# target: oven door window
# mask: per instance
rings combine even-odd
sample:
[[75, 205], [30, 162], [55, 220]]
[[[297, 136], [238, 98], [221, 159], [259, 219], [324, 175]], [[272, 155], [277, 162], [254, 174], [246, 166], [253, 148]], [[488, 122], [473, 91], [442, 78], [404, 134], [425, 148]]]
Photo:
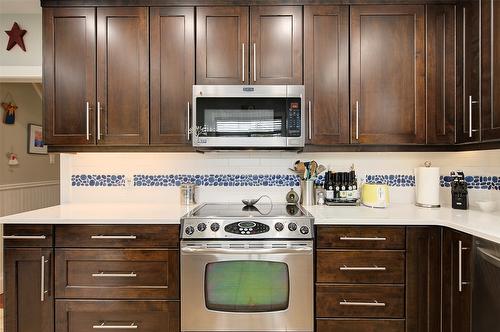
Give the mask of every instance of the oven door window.
[[279, 137], [300, 136], [300, 98], [291, 99], [283, 98], [218, 98], [198, 97], [196, 103], [196, 125], [200, 130], [199, 136], [212, 137]]
[[205, 300], [207, 309], [216, 311], [249, 313], [254, 312], [269, 312], [287, 310], [289, 303], [289, 270], [287, 264], [281, 262], [261, 261], [230, 261], [216, 262], [207, 264], [205, 274]]

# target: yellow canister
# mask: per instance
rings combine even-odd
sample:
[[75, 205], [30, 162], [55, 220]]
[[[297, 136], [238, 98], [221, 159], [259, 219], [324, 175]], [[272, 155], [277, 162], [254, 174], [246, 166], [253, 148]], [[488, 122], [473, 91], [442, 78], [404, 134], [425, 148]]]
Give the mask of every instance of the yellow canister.
[[368, 207], [379, 208], [385, 208], [389, 206], [390, 200], [389, 193], [389, 189], [388, 185], [384, 184], [368, 184], [366, 183], [362, 185], [361, 196], [363, 205]]

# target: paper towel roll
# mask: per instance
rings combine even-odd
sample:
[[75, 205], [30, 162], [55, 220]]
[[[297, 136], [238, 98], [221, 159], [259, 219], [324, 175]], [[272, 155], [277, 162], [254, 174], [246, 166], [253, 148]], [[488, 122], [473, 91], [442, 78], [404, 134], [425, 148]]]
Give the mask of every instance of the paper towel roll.
[[419, 167], [415, 169], [416, 185], [416, 205], [424, 207], [440, 207], [440, 167]]

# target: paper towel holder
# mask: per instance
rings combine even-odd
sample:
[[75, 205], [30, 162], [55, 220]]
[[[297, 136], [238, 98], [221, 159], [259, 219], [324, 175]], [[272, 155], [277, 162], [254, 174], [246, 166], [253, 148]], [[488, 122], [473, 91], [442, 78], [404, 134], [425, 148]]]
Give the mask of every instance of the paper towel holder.
[[[418, 198], [415, 203], [416, 206], [426, 208], [439, 208], [442, 206], [438, 203], [439, 204], [429, 204], [418, 202]], [[426, 168], [430, 168], [432, 165], [433, 164], [429, 161], [427, 161], [424, 163], [424, 167]], [[417, 186], [417, 183], [416, 184]], [[418, 191], [418, 188], [417, 189]]]

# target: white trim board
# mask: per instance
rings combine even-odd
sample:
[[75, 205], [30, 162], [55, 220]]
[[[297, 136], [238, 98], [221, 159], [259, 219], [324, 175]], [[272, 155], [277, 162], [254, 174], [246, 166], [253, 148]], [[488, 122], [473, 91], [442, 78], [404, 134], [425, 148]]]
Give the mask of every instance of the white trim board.
[[39, 187], [52, 186], [59, 185], [60, 181], [58, 180], [53, 180], [51, 181], [41, 181], [37, 182], [21, 183], [10, 184], [0, 185], [0, 191], [12, 190], [16, 189], [29, 188]]
[[0, 82], [23, 83], [42, 83], [42, 66], [0, 66]]

